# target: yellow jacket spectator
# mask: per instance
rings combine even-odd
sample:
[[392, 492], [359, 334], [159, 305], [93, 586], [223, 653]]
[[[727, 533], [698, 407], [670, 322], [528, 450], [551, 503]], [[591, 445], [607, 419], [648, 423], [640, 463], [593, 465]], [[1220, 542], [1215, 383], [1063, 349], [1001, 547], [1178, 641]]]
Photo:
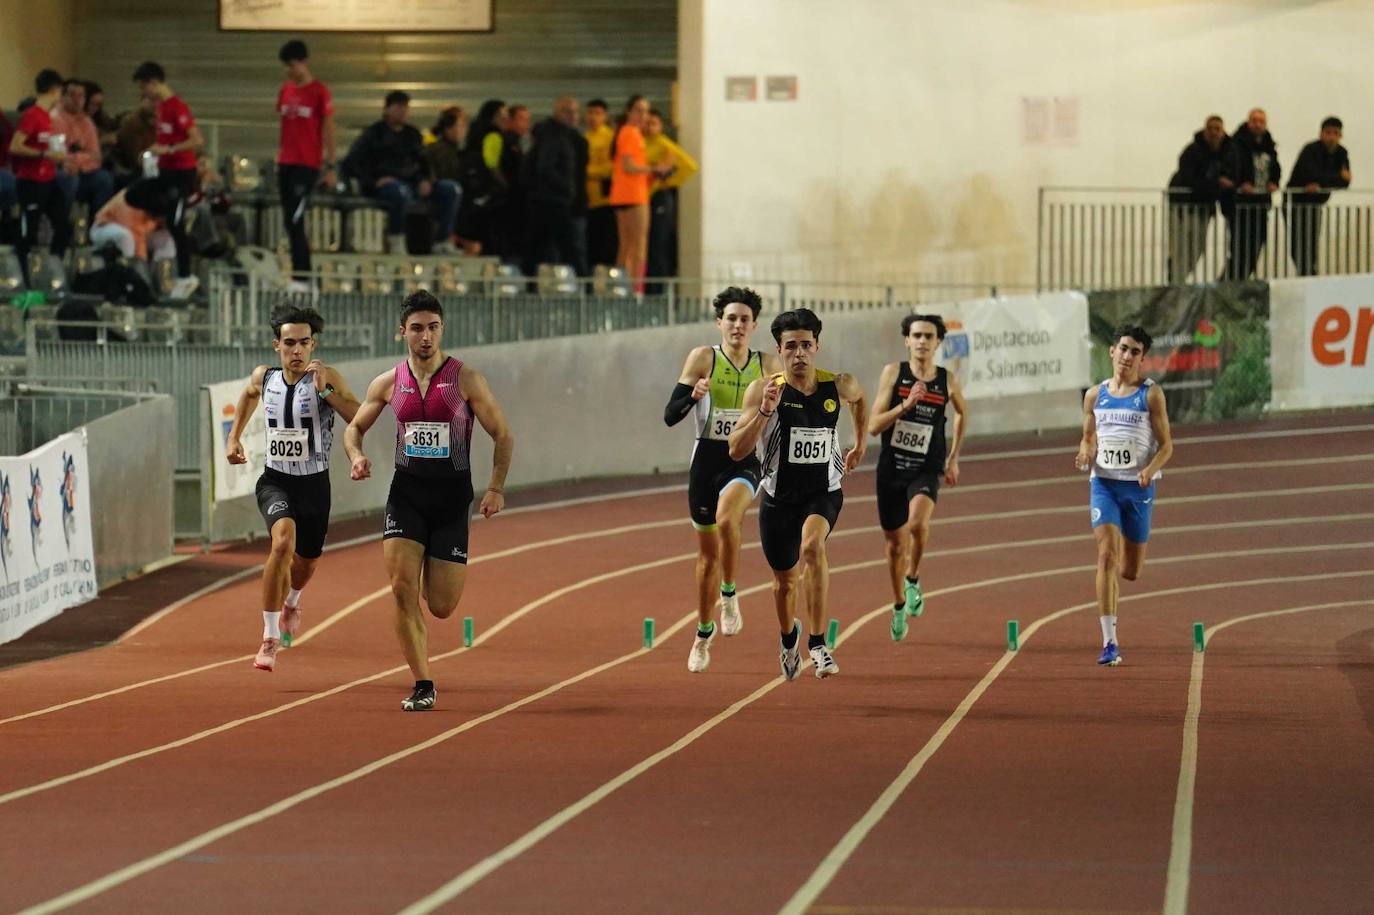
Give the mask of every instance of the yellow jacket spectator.
[[618, 235], [614, 211], [609, 204], [609, 194], [613, 168], [611, 150], [615, 133], [608, 123], [608, 105], [603, 99], [591, 99], [585, 106], [586, 128], [584, 135], [588, 145], [588, 159], [586, 184], [588, 204], [587, 225], [587, 252], [589, 264], [612, 265], [616, 263], [618, 251]]
[[651, 194], [662, 190], [678, 188], [699, 171], [699, 166], [695, 159], [661, 131], [661, 124], [655, 133], [651, 117], [649, 130], [645, 136], [646, 158], [651, 165], [658, 165], [668, 161], [674, 168], [666, 177], [653, 179], [650, 186]]

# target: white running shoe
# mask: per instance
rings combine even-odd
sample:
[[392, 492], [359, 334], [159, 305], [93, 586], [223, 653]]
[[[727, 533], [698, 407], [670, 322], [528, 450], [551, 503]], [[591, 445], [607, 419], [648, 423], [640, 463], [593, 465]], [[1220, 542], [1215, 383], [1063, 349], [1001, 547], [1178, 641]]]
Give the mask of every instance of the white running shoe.
[[254, 660], [255, 668], [270, 672], [274, 670], [277, 654], [281, 644], [279, 639], [265, 637]]
[[698, 631], [690, 651], [687, 665], [689, 672], [698, 673], [706, 670], [710, 662], [710, 646], [716, 631], [714, 626], [710, 634], [703, 636]]
[[738, 634], [742, 629], [743, 624], [742, 615], [739, 608], [738, 595], [735, 593], [728, 596], [721, 594], [719, 601], [720, 625], [723, 634], [728, 637]]
[[780, 663], [782, 672], [786, 680], [790, 681], [794, 680], [799, 671], [801, 661], [800, 654], [800, 628], [798, 623], [794, 620], [793, 632], [796, 639], [791, 649], [782, 646], [780, 650]]
[[188, 276], [177, 279], [168, 294], [168, 298], [176, 300], [187, 300], [199, 288], [199, 279], [194, 276]]
[[818, 679], [823, 679], [838, 673], [839, 669], [826, 646], [822, 645], [808, 649], [815, 668], [815, 674]]

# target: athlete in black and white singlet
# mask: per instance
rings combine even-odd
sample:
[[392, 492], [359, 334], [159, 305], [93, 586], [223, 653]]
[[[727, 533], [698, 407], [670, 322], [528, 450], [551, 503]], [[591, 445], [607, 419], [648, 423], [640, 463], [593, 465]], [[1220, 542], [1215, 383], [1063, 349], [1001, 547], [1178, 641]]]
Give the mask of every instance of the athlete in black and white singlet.
[[784, 385], [775, 413], [769, 418], [763, 434], [764, 450], [762, 487], [772, 500], [782, 503], [802, 502], [821, 494], [840, 490], [844, 469], [844, 456], [839, 445], [837, 427], [840, 403], [835, 373], [816, 369], [816, 391], [807, 396], [789, 384]]
[[262, 402], [265, 415], [267, 446], [266, 466], [277, 472], [293, 476], [305, 476], [328, 471], [335, 411], [330, 404], [318, 396], [313, 372], [303, 375], [296, 384], [288, 384], [280, 367], [269, 367], [264, 377], [262, 389]]
[[[936, 367], [936, 377], [929, 382], [918, 379], [909, 361], [899, 363], [898, 376], [891, 390], [891, 404], [902, 403], [915, 389], [920, 391], [918, 402], [882, 434], [878, 470], [880, 476], [892, 481], [908, 480], [922, 473], [943, 474], [947, 450], [945, 426], [946, 406], [949, 400], [948, 376], [946, 367]], [[906, 505], [904, 500], [900, 508], [905, 518]]]

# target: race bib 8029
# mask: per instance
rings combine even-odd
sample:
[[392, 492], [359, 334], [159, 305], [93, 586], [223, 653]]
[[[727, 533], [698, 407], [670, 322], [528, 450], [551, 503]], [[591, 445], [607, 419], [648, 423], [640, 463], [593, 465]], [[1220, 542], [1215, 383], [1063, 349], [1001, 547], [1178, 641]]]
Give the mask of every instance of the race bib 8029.
[[266, 427], [268, 450], [267, 459], [274, 461], [301, 462], [308, 459], [308, 431], [303, 428]]

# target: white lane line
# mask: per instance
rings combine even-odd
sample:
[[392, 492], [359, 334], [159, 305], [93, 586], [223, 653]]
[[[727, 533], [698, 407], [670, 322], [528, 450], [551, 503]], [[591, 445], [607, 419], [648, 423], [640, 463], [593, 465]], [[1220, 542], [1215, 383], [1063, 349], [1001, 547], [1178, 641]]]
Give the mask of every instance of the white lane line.
[[[1188, 901], [1191, 863], [1192, 835], [1198, 744], [1198, 732], [1202, 703], [1202, 685], [1206, 652], [1194, 652], [1191, 668], [1187, 710], [1185, 714], [1180, 765], [1173, 819], [1170, 857], [1168, 863], [1164, 915], [1185, 915]], [[1231, 626], [1256, 620], [1320, 610], [1374, 605], [1374, 600], [1362, 599], [1308, 605], [1245, 615], [1227, 620], [1206, 629], [1204, 638], [1207, 649], [1211, 649], [1213, 635]]]
[[[804, 915], [842, 867], [881, 819], [886, 815], [933, 755], [948, 738], [972, 707], [1020, 652], [1006, 651], [895, 779], [825, 857], [808, 879], [779, 911], [780, 915]], [[1209, 583], [1204, 585], [1164, 589], [1121, 597], [1122, 602], [1222, 589], [1374, 576], [1374, 572], [1359, 571], [1305, 576], [1290, 576]], [[1096, 600], [1053, 612], [1038, 619], [1022, 633], [1020, 643], [1023, 652], [1026, 643], [1042, 626], [1075, 612], [1097, 607]], [[1195, 558], [1221, 558], [1231, 554], [1211, 554]], [[1365, 548], [1372, 544], [1347, 546]]]
[[[524, 853], [567, 823], [625, 785], [683, 749], [786, 681], [781, 677], [776, 677], [745, 698], [738, 701], [663, 749], [619, 774], [579, 800], [540, 823], [512, 842], [461, 873], [426, 896], [402, 910], [401, 915], [423, 915], [449, 902], [505, 864]], [[1374, 544], [1357, 544], [1233, 551], [1164, 558], [1158, 562], [1190, 562], [1213, 559], [1367, 547]], [[939, 739], [924, 757], [929, 757], [1001, 670], [1015, 654], [1007, 651], [1001, 660], [965, 700], [931, 740]], [[1095, 564], [1014, 575], [931, 591], [930, 596], [1059, 574], [1084, 572], [1096, 568]], [[1166, 590], [1137, 595], [1133, 599], [1243, 584], [1248, 585], [1305, 580], [1299, 576], [1239, 582], [1215, 583], [1195, 588]], [[861, 617], [838, 641], [837, 646], [873, 619], [891, 614], [890, 603]], [[1031, 635], [1042, 623], [1074, 611], [1097, 606], [1095, 601], [1051, 614], [1027, 628]], [[859, 565], [886, 564], [883, 559]], [[789, 912], [804, 913], [807, 906], [803, 906]]]

